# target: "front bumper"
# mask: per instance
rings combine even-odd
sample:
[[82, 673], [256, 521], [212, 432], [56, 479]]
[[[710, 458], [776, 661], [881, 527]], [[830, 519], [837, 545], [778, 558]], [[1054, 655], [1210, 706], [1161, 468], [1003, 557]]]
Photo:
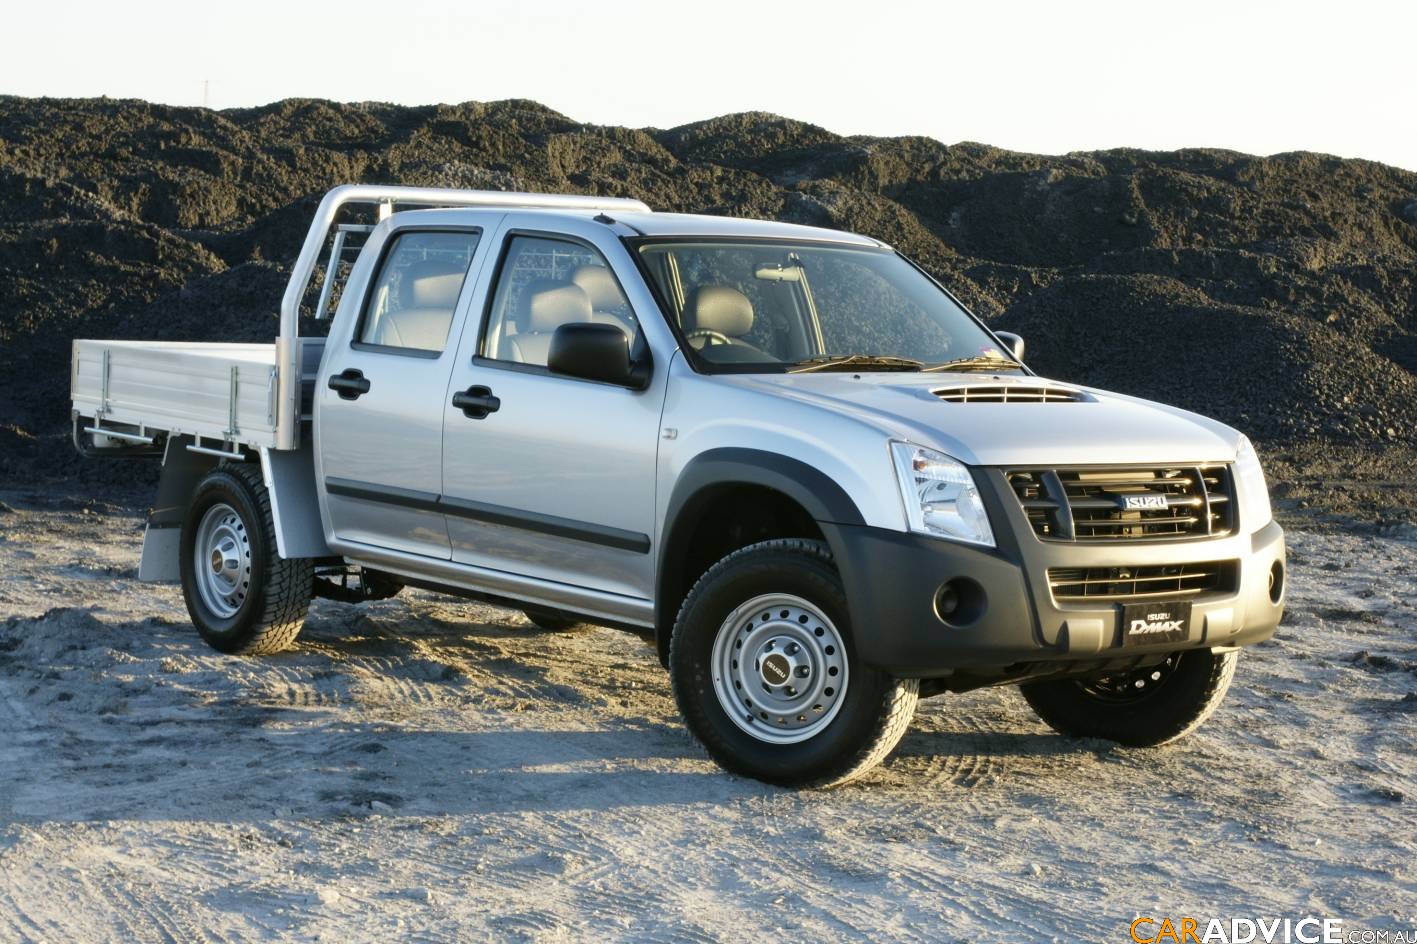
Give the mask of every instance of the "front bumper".
[[[1140, 542], [1051, 542], [1038, 539], [1012, 496], [991, 489], [985, 494], [999, 547], [987, 549], [921, 535], [861, 526], [822, 524], [847, 590], [857, 654], [867, 664], [900, 677], [941, 678], [966, 669], [1002, 675], [1045, 669], [1066, 670], [1060, 663], [1099, 664], [1189, 648], [1236, 647], [1258, 643], [1273, 634], [1284, 612], [1284, 579], [1271, 599], [1271, 572], [1277, 562], [1284, 577], [1285, 549], [1282, 529], [1273, 521], [1255, 531], [1222, 538]], [[1121, 647], [1121, 598], [1056, 601], [1047, 579], [1049, 567], [1100, 568], [1196, 563], [1222, 560], [1238, 562], [1233, 589], [1194, 595], [1187, 639], [1177, 642]], [[960, 577], [979, 590], [947, 623], [937, 612], [936, 599], [942, 585]]]

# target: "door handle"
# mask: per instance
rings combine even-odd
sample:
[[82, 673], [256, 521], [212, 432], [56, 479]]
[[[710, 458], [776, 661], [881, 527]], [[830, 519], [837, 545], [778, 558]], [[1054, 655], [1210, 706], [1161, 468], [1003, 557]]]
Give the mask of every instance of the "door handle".
[[369, 392], [371, 385], [370, 381], [363, 376], [362, 371], [351, 368], [329, 378], [328, 383], [329, 388], [338, 392], [341, 399], [348, 400], [354, 400], [363, 394]]
[[481, 419], [500, 409], [501, 402], [499, 398], [493, 395], [490, 387], [479, 385], [474, 385], [463, 391], [458, 392], [453, 395], [451, 402], [454, 407], [460, 408], [468, 418]]

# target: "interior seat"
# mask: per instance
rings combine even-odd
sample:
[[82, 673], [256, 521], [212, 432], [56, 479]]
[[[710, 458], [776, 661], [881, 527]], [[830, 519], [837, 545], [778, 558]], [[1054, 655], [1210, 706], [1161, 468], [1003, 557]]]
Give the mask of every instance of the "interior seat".
[[576, 285], [543, 281], [531, 283], [523, 292], [516, 321], [517, 333], [504, 338], [507, 356], [513, 361], [544, 366], [548, 360], [550, 344], [556, 328], [564, 324], [591, 322], [593, 314], [590, 298], [582, 288]]
[[[730, 286], [707, 285], [696, 288], [687, 299], [684, 310], [683, 325], [689, 344], [710, 360], [723, 363], [759, 363], [776, 362], [777, 358], [755, 345], [742, 339], [753, 329], [755, 314], [751, 301], [745, 294]], [[713, 332], [705, 334], [695, 336], [695, 332]]]
[[592, 320], [597, 323], [616, 324], [633, 337], [635, 328], [629, 304], [613, 274], [606, 265], [581, 265], [572, 273], [571, 283], [580, 288], [588, 295], [592, 309]]
[[376, 344], [442, 352], [445, 347], [456, 303], [464, 280], [465, 270], [457, 265], [437, 260], [422, 260], [409, 266], [402, 275], [399, 288], [399, 308], [387, 310], [377, 324], [370, 342]]
[[[753, 328], [755, 316], [751, 301], [741, 292], [729, 286], [705, 285], [695, 289], [686, 303], [684, 317], [684, 332], [691, 335], [697, 331], [709, 331], [728, 338], [730, 344], [748, 347], [754, 346], [740, 339]], [[690, 342], [696, 349], [722, 342], [710, 337], [695, 337]]]

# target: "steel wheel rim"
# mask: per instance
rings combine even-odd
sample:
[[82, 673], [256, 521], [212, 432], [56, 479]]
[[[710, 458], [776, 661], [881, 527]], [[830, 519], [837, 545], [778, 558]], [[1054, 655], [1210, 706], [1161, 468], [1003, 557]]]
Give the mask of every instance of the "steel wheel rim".
[[760, 741], [776, 744], [800, 743], [818, 734], [830, 724], [840, 710], [850, 677], [843, 637], [832, 621], [813, 603], [789, 593], [757, 596], [735, 609], [722, 623], [713, 643], [712, 666], [714, 689], [721, 707], [737, 727]]
[[217, 503], [206, 511], [199, 524], [193, 551], [194, 584], [203, 605], [218, 618], [229, 619], [239, 612], [249, 593], [252, 571], [252, 559], [249, 535], [240, 515], [226, 503]]
[[1151, 696], [1162, 687], [1174, 674], [1179, 664], [1181, 653], [1170, 653], [1162, 662], [1149, 666], [1087, 680], [1080, 680], [1076, 683], [1087, 694], [1098, 700], [1115, 703], [1135, 703]]

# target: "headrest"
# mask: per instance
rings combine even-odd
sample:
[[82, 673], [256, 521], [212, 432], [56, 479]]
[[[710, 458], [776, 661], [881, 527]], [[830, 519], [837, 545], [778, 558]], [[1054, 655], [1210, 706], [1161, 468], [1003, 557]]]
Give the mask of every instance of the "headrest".
[[609, 268], [598, 265], [583, 265], [575, 270], [571, 278], [571, 283], [581, 288], [589, 298], [593, 309], [599, 311], [623, 307], [626, 301], [620, 288]]
[[465, 271], [460, 267], [437, 260], [422, 260], [410, 265], [403, 274], [400, 286], [400, 299], [402, 308], [453, 308], [455, 304], [463, 282]]
[[588, 322], [593, 318], [590, 299], [585, 291], [574, 285], [562, 285], [537, 292], [528, 287], [527, 318], [522, 329], [534, 333], [552, 332], [562, 324]]
[[523, 287], [517, 299], [511, 318], [512, 323], [519, 332], [528, 332], [532, 330], [531, 323], [531, 302], [538, 294], [564, 287], [566, 283], [555, 279], [542, 277], [530, 280]]
[[741, 337], [751, 330], [754, 320], [754, 314], [751, 301], [742, 293], [728, 286], [701, 286], [692, 293], [686, 306], [686, 330], [713, 330], [731, 337]]

